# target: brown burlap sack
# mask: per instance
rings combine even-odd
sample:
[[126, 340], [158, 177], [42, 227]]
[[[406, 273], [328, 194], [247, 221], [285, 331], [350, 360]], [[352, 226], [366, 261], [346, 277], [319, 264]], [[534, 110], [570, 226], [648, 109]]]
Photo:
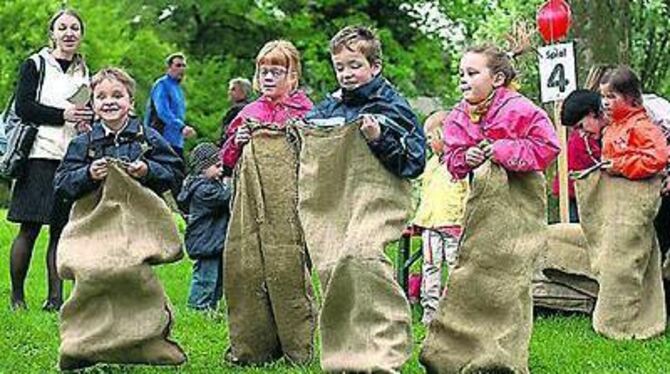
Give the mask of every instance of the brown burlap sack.
[[300, 157], [299, 190], [299, 212], [311, 258], [319, 274], [323, 298], [320, 316], [320, 326], [322, 342], [321, 367], [327, 372], [397, 372], [411, 354], [411, 322], [409, 306], [403, 292], [393, 277], [392, 264], [383, 252], [386, 244], [399, 238], [408, 218], [411, 201], [410, 183], [388, 172], [369, 149], [356, 124], [331, 129], [313, 128], [300, 128], [303, 145]]
[[645, 180], [632, 181], [596, 171], [582, 180], [576, 182], [578, 203], [582, 225], [592, 255], [591, 264], [600, 289], [593, 315], [593, 327], [597, 332], [614, 339], [646, 339], [663, 333], [666, 326], [666, 314], [660, 264], [660, 253], [654, 229], [653, 222], [659, 208], [661, 180], [657, 177]]
[[60, 240], [58, 256], [58, 271], [61, 278], [75, 280], [72, 293], [63, 306], [60, 315], [60, 368], [74, 369], [100, 363], [175, 365], [183, 363], [187, 358], [181, 348], [168, 338], [172, 322], [172, 314], [168, 300], [157, 278], [151, 270], [151, 265], [173, 262], [182, 258], [181, 240], [169, 209], [161, 198], [132, 178], [113, 162], [103, 186], [75, 203], [68, 223]]
[[259, 127], [252, 129], [252, 140], [245, 146], [236, 171], [235, 192], [224, 257], [225, 295], [228, 308], [228, 322], [230, 337], [230, 347], [226, 355], [227, 360], [235, 364], [261, 364], [285, 356], [290, 362], [302, 364], [312, 360], [315, 316], [306, 250], [297, 213], [297, 151], [289, 138], [291, 131]]
[[541, 173], [511, 173], [495, 164], [488, 162], [476, 169], [470, 195], [466, 203], [458, 263], [448, 280], [448, 294], [441, 301], [436, 318], [430, 326], [421, 354], [420, 359], [429, 373], [464, 373], [497, 372], [528, 373], [528, 354], [532, 325], [531, 280], [537, 257], [546, 241], [546, 207], [545, 182]]
[[591, 313], [593, 309], [598, 292], [598, 284], [591, 270], [590, 260], [587, 243], [580, 224], [572, 223], [561, 223], [548, 225], [546, 250], [541, 254], [533, 281], [533, 306], [556, 310], [574, 312]]

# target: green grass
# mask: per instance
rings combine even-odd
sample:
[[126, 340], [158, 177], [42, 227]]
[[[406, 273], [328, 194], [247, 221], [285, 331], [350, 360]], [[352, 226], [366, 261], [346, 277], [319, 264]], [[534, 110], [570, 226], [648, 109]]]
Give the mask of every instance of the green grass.
[[[670, 341], [665, 337], [645, 342], [614, 342], [597, 336], [591, 329], [590, 322], [586, 317], [571, 316], [540, 317], [536, 320], [531, 347], [530, 364], [532, 373], [670, 373]], [[44, 257], [46, 241], [46, 231], [42, 234], [37, 245], [26, 288], [29, 310], [16, 313], [9, 309], [9, 272], [8, 268], [9, 246], [16, 231], [16, 226], [0, 221], [0, 245], [4, 250], [3, 258], [0, 262], [0, 373], [44, 373], [57, 372], [58, 344], [58, 315], [41, 312], [40, 307], [46, 292]], [[304, 368], [290, 367], [281, 363], [259, 368], [240, 369], [227, 366], [222, 360], [228, 337], [224, 313], [205, 315], [190, 311], [185, 307], [190, 277], [190, 262], [185, 260], [178, 263], [158, 268], [158, 273], [175, 308], [176, 325], [172, 335], [187, 352], [190, 361], [179, 368], [162, 368], [127, 366], [100, 366], [84, 371], [88, 373], [156, 373], [177, 372], [200, 373], [227, 373], [231, 372], [250, 373], [316, 373], [320, 372], [318, 362]], [[404, 369], [404, 373], [423, 373], [417, 357], [425, 331], [419, 322], [420, 312], [414, 309], [414, 353], [412, 359]]]

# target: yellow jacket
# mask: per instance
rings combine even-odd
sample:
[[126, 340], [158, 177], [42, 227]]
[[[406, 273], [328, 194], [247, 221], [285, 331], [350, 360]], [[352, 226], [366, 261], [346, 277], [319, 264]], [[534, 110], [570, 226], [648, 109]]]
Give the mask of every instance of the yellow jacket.
[[469, 192], [468, 184], [466, 179], [458, 180], [454, 180], [449, 173], [444, 165], [440, 164], [437, 156], [432, 156], [428, 161], [424, 172], [421, 178], [421, 193], [420, 202], [413, 223], [418, 226], [426, 228], [436, 228], [455, 225], [461, 225], [465, 202], [465, 200]]

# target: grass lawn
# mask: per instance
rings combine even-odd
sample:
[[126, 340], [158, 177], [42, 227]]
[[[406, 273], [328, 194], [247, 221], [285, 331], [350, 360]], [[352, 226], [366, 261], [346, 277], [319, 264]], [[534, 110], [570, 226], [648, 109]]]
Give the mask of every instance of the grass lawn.
[[[530, 366], [533, 373], [670, 373], [670, 341], [665, 337], [645, 342], [614, 342], [599, 337], [591, 329], [589, 320], [585, 317], [539, 317], [536, 321], [531, 345]], [[44, 313], [40, 309], [46, 291], [45, 260], [46, 231], [42, 234], [37, 245], [26, 288], [29, 310], [15, 313], [9, 309], [9, 247], [16, 230], [15, 226], [2, 221], [0, 225], [0, 247], [4, 250], [0, 264], [0, 373], [42, 373], [57, 372], [58, 347], [59, 343], [57, 315]], [[178, 369], [167, 368], [100, 366], [84, 371], [88, 373], [160, 373], [164, 372], [217, 373], [237, 372], [244, 373], [316, 373], [320, 371], [317, 363], [305, 368], [289, 367], [280, 363], [271, 366], [248, 369], [238, 369], [225, 365], [221, 358], [228, 340], [225, 313], [203, 315], [190, 311], [185, 307], [190, 277], [190, 264], [186, 259], [179, 263], [160, 267], [157, 271], [174, 306], [176, 322], [173, 336], [188, 353], [189, 362]], [[409, 373], [423, 373], [417, 357], [425, 331], [419, 322], [419, 312], [414, 310], [414, 355], [402, 372]]]

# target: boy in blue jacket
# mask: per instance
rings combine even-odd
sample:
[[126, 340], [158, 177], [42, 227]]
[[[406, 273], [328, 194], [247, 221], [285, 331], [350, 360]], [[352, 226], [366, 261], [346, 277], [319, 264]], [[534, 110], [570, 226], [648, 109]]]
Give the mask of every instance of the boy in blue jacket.
[[347, 123], [362, 119], [362, 124], [360, 129], [372, 152], [391, 173], [403, 178], [415, 178], [423, 172], [425, 165], [425, 135], [408, 103], [382, 75], [382, 60], [381, 43], [373, 31], [365, 27], [345, 27], [331, 41], [330, 46], [331, 58], [340, 88], [312, 109], [305, 118], [316, 123], [320, 120], [337, 121]]
[[58, 198], [74, 201], [99, 188], [108, 173], [108, 159], [120, 159], [128, 174], [159, 195], [183, 180], [182, 162], [169, 145], [156, 131], [143, 125], [136, 117], [129, 116], [134, 102], [135, 81], [120, 69], [108, 68], [102, 70], [93, 77], [92, 83], [94, 111], [99, 119], [94, 123], [89, 133], [79, 135], [71, 141], [63, 161], [56, 172], [54, 186]]
[[193, 149], [190, 155], [191, 170], [177, 199], [178, 204], [188, 211], [188, 220], [185, 236], [185, 244], [188, 255], [194, 260], [193, 273], [188, 302], [189, 307], [198, 310], [215, 310], [223, 294], [222, 283], [222, 256], [229, 217], [229, 204], [231, 193], [229, 178], [222, 180], [222, 164], [219, 158], [219, 150], [213, 143], [201, 143]]
[[[320, 322], [322, 340], [321, 366], [325, 372], [398, 372], [411, 354], [411, 317], [408, 302], [392, 276], [392, 267], [383, 253], [383, 245], [365, 244], [366, 248], [346, 248], [335, 260], [331, 256], [324, 256], [317, 252], [329, 246], [315, 243], [310, 250], [321, 280], [323, 298]], [[394, 182], [419, 176], [425, 168], [425, 135], [408, 103], [381, 74], [382, 66], [381, 42], [373, 31], [365, 27], [346, 27], [338, 32], [330, 42], [331, 58], [340, 89], [312, 109], [306, 116], [306, 120], [317, 126], [344, 124], [358, 126], [369, 150], [392, 175], [390, 179], [385, 177], [366, 180], [366, 176], [361, 175], [361, 184], [387, 180]], [[401, 202], [386, 200], [385, 191], [378, 196], [365, 196], [368, 202], [353, 208], [362, 210], [355, 215], [361, 222], [343, 222], [347, 229], [337, 228], [349, 232], [349, 227], [370, 224], [384, 232], [394, 230], [403, 223], [395, 221], [398, 209], [388, 215], [389, 223], [366, 222], [366, 211], [375, 209], [376, 205], [387, 203], [395, 207], [402, 206]], [[308, 218], [303, 224], [306, 231], [316, 230], [314, 226], [307, 228]], [[366, 269], [363, 274], [351, 275], [359, 268]], [[333, 186], [333, 192], [340, 187]]]

